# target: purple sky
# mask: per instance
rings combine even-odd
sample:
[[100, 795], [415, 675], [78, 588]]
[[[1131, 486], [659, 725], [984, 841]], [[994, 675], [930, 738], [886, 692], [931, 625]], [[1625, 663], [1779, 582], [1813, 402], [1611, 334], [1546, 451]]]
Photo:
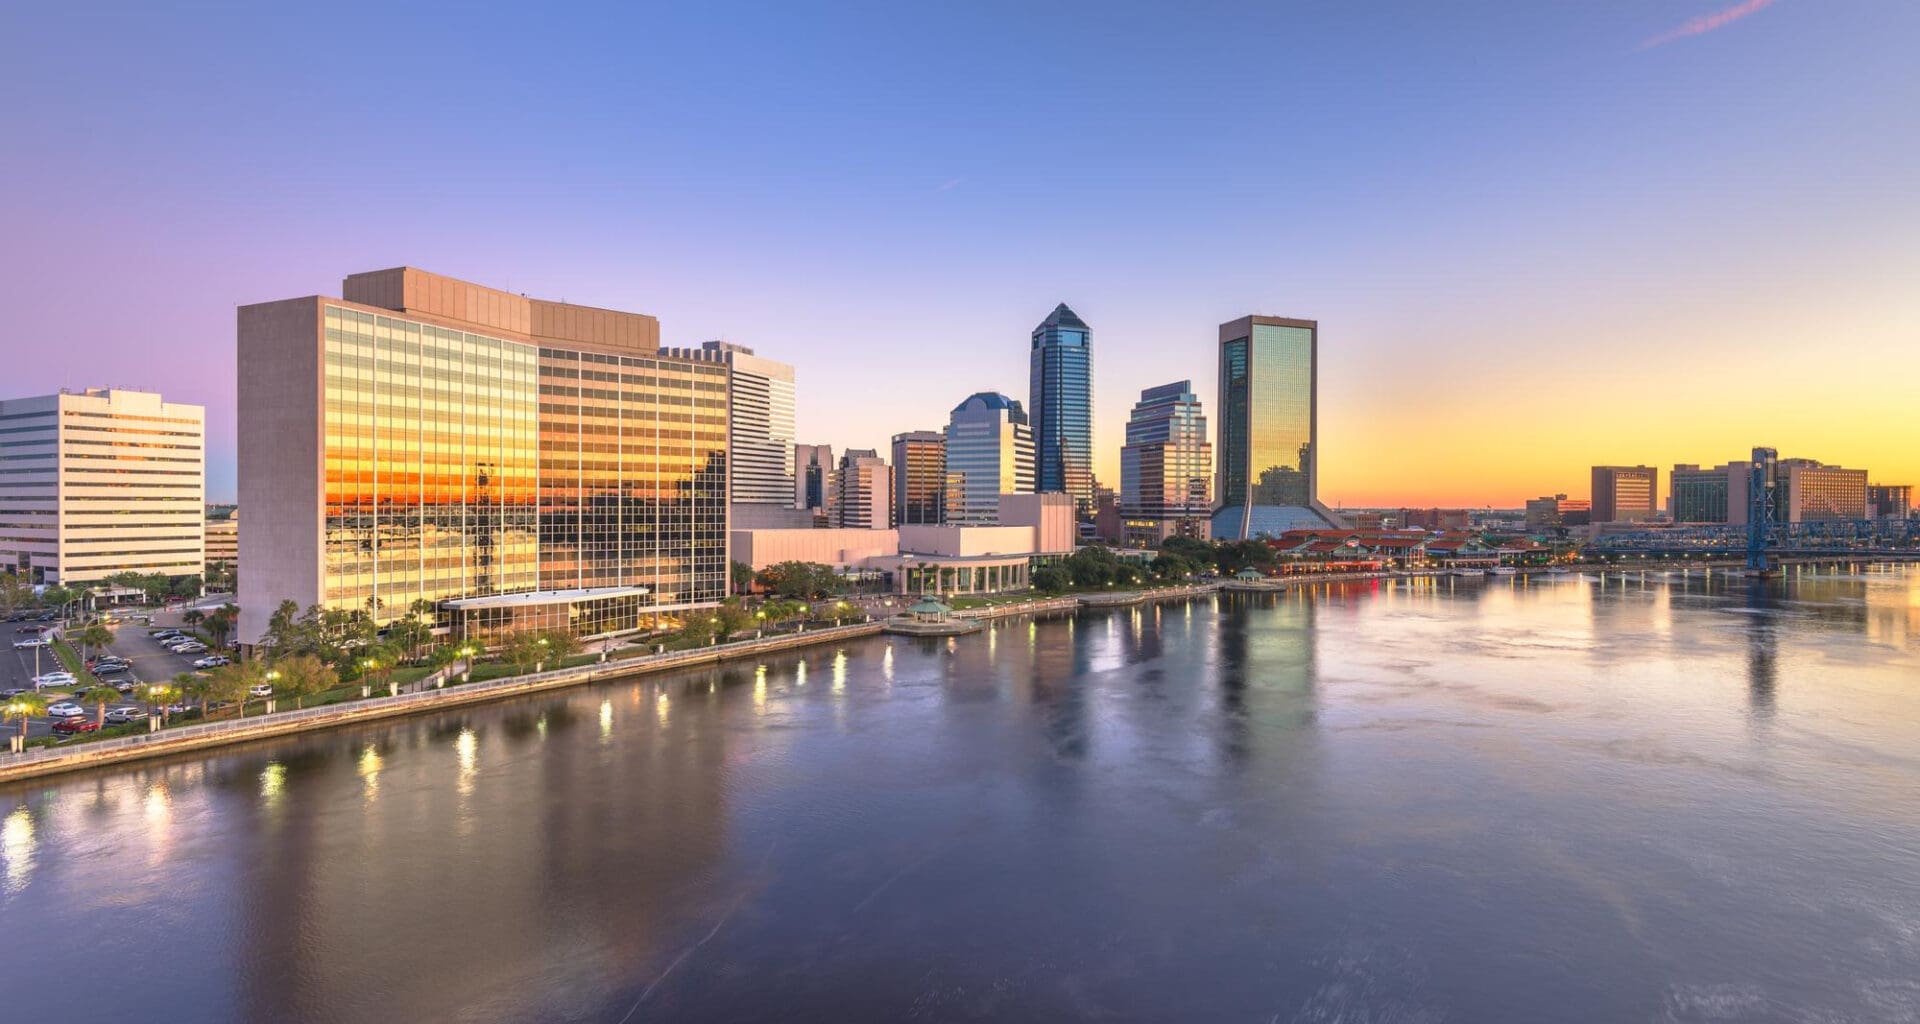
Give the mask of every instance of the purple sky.
[[1322, 320], [1322, 490], [1329, 501], [1511, 504], [1543, 491], [1583, 494], [1592, 462], [1722, 462], [1759, 443], [1919, 483], [1920, 277], [1920, 3], [1833, 0], [1624, 0], [1605, 4], [702, 4], [683, 9], [333, 5], [323, 14], [271, 5], [15, 4], [0, 12], [4, 295], [7, 396], [100, 384], [150, 388], [210, 408], [210, 497], [233, 494], [233, 306], [336, 289], [344, 274], [405, 263], [519, 292], [657, 314], [669, 345], [725, 336], [799, 367], [801, 440], [877, 448], [896, 430], [934, 427], [972, 390], [1025, 395], [1027, 333], [1061, 300], [1094, 326], [1101, 478], [1115, 485], [1122, 420], [1140, 388], [1189, 377], [1212, 412], [1215, 324], [1251, 311]]

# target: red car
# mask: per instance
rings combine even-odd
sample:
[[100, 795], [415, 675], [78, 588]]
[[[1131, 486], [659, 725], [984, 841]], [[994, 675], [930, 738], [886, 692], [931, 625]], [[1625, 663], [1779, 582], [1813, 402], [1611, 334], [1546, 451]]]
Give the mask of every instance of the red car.
[[54, 733], [69, 734], [76, 734], [96, 731], [100, 728], [99, 724], [90, 718], [82, 717], [75, 717], [58, 720], [52, 724], [51, 729]]

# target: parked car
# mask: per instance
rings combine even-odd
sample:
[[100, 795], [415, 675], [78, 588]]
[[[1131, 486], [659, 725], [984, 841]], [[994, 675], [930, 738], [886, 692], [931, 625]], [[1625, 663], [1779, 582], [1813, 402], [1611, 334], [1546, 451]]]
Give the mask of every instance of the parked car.
[[158, 638], [175, 635], [180, 635], [182, 630], [175, 628], [161, 628], [148, 631], [150, 637]]
[[36, 625], [29, 625], [16, 628], [16, 634], [42, 634], [48, 631], [51, 627]]
[[263, 683], [257, 684], [249, 688], [248, 693], [250, 697], [259, 698], [270, 698], [273, 694], [273, 690], [270, 684]]
[[15, 697], [30, 692], [23, 688], [14, 687], [2, 690], [0, 690], [0, 699], [5, 699]]
[[76, 734], [97, 731], [100, 727], [98, 723], [85, 717], [66, 717], [54, 722], [51, 727], [52, 732], [66, 734]]
[[47, 709], [47, 714], [54, 718], [67, 718], [85, 715], [85, 709], [78, 704], [67, 701], [62, 701], [50, 705]]
[[105, 716], [107, 723], [122, 724], [138, 721], [143, 721], [151, 717], [147, 710], [137, 707], [118, 707], [109, 710]]
[[101, 663], [94, 666], [93, 673], [97, 676], [125, 673], [130, 669], [126, 663]]
[[230, 659], [221, 655], [212, 655], [195, 660], [192, 664], [194, 668], [210, 668], [224, 666], [230, 664]]
[[137, 688], [137, 681], [129, 679], [113, 683], [113, 688], [117, 691], [123, 694], [130, 694]]
[[63, 671], [53, 671], [34, 677], [32, 681], [37, 689], [53, 686], [72, 686], [77, 682], [76, 678], [70, 673]]
[[209, 649], [204, 645], [196, 644], [174, 648], [172, 652], [178, 655], [185, 656], [191, 656], [205, 654]]
[[50, 645], [49, 641], [40, 637], [35, 637], [23, 640], [17, 640], [13, 643], [13, 647], [17, 650], [22, 649], [42, 648]]

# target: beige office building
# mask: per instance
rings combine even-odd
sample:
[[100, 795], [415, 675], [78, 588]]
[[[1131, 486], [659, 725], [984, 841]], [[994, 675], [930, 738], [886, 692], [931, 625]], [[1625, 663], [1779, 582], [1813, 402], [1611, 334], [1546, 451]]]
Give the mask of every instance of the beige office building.
[[238, 314], [240, 522], [240, 640], [257, 644], [282, 601], [367, 613], [386, 623], [425, 601], [458, 636], [490, 637], [508, 629], [565, 627], [584, 637], [642, 629], [723, 599], [726, 591], [727, 369], [721, 364], [659, 356], [657, 321], [651, 316], [531, 299], [406, 267], [348, 276], [340, 298], [313, 296], [240, 307]]
[[874, 449], [852, 449], [845, 453], [835, 474], [834, 526], [842, 528], [885, 529], [893, 525], [893, 485], [892, 470]]
[[230, 566], [237, 564], [239, 511], [236, 505], [222, 505], [208, 507], [204, 527], [205, 561], [209, 565], [218, 563]]
[[38, 584], [83, 585], [126, 571], [173, 576], [199, 575], [203, 570], [204, 407], [166, 402], [159, 394], [117, 389], [91, 389], [0, 402], [0, 571], [24, 573]]

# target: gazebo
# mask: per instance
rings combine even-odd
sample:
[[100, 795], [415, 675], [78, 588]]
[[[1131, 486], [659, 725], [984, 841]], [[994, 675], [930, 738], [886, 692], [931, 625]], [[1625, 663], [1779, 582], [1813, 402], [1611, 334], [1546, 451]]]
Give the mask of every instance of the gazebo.
[[906, 613], [915, 623], [936, 624], [943, 624], [951, 620], [952, 608], [931, 597], [923, 597], [920, 601], [906, 609]]
[[1266, 579], [1266, 576], [1250, 566], [1242, 569], [1235, 574], [1235, 579], [1242, 582], [1257, 582]]

